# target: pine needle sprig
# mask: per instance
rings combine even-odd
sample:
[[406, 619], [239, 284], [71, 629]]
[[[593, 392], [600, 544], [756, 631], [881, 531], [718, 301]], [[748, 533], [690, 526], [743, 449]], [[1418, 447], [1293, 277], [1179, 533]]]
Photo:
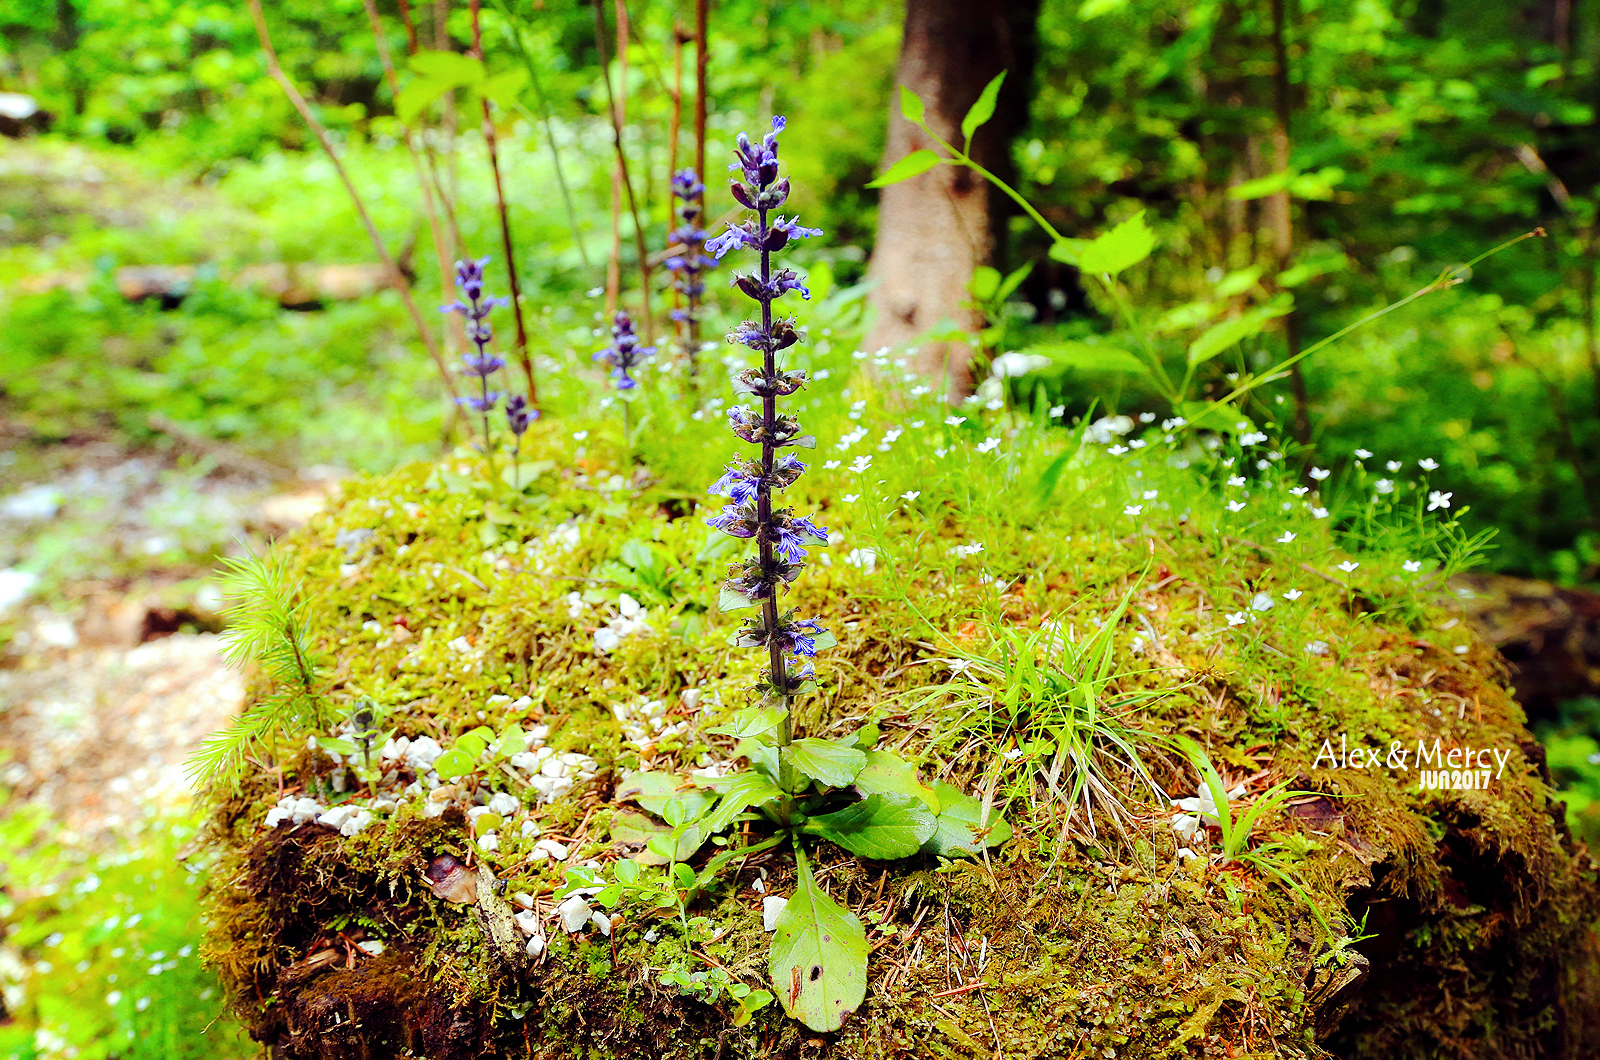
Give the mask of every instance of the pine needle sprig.
[[226, 600], [223, 656], [229, 665], [244, 672], [255, 667], [264, 679], [266, 693], [229, 725], [210, 735], [187, 761], [191, 781], [197, 788], [225, 781], [236, 786], [252, 753], [269, 748], [278, 738], [292, 738], [308, 727], [321, 726], [324, 702], [320, 689], [321, 659], [312, 651], [305, 615], [307, 604], [300, 581], [292, 576], [285, 559], [251, 553], [226, 560], [220, 584]]

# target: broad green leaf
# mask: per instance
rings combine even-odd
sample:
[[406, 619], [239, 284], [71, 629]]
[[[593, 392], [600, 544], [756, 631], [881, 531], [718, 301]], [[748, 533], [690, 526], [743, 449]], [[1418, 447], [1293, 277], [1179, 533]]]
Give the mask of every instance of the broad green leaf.
[[1264, 270], [1259, 264], [1227, 273], [1217, 284], [1213, 293], [1217, 298], [1227, 298], [1248, 291], [1258, 282]]
[[851, 783], [866, 765], [867, 758], [864, 752], [829, 740], [812, 737], [794, 741], [786, 750], [794, 767], [804, 775], [825, 785], [833, 787], [843, 787]]
[[499, 758], [507, 758], [527, 750], [526, 735], [520, 727], [512, 725], [505, 730], [494, 744], [494, 757]]
[[402, 125], [413, 126], [423, 110], [450, 90], [452, 86], [447, 82], [422, 78], [413, 81], [402, 90], [396, 100], [396, 114]]
[[359, 751], [357, 746], [352, 740], [336, 737], [318, 736], [314, 738], [318, 747], [326, 751], [342, 755], [354, 755]]
[[427, 79], [444, 82], [451, 87], [476, 85], [484, 81], [486, 74], [483, 63], [475, 58], [451, 51], [425, 49], [420, 51], [407, 61], [411, 71]]
[[995, 298], [999, 301], [1003, 301], [1009, 297], [1031, 273], [1033, 266], [1033, 262], [1027, 262], [1007, 275], [995, 293]]
[[780, 797], [782, 793], [770, 779], [759, 772], [744, 771], [734, 775], [728, 784], [720, 801], [702, 820], [705, 835], [716, 835], [730, 826], [735, 818], [750, 808]]
[[757, 705], [740, 710], [726, 723], [709, 730], [711, 733], [731, 736], [737, 739], [749, 738], [772, 730], [780, 724], [787, 712], [783, 707]]
[[469, 755], [458, 746], [443, 753], [434, 764], [434, 768], [442, 780], [452, 780], [472, 772], [476, 766], [476, 755]]
[[987, 301], [995, 295], [1001, 283], [1002, 275], [998, 270], [990, 266], [981, 266], [975, 269], [972, 277], [967, 286], [969, 292], [979, 301]]
[[925, 113], [925, 107], [921, 99], [902, 84], [899, 91], [899, 97], [901, 113], [906, 120], [915, 124], [919, 124], [923, 121]]
[[991, 808], [987, 834], [980, 837], [984, 807], [980, 800], [944, 783], [937, 783], [933, 786], [942, 807], [936, 819], [936, 830], [923, 845], [923, 850], [946, 856], [958, 854], [977, 855], [983, 846], [997, 846], [1011, 837], [1011, 829], [1000, 814]]
[[924, 842], [934, 835], [936, 829], [935, 816], [922, 801], [910, 794], [874, 795], [829, 814], [812, 817], [805, 822], [803, 830], [831, 841], [859, 856], [880, 859], [902, 858], [915, 854]]
[[735, 757], [743, 757], [748, 759], [753, 767], [775, 782], [779, 775], [779, 749], [771, 743], [753, 738], [744, 738], [737, 743], [734, 750]]
[[504, 824], [504, 819], [499, 815], [494, 813], [480, 814], [473, 823], [473, 829], [476, 834], [481, 836], [490, 832], [499, 830]]
[[866, 751], [866, 764], [855, 779], [854, 786], [864, 797], [874, 795], [903, 795], [918, 799], [935, 813], [941, 808], [934, 790], [918, 779], [915, 767], [892, 753], [875, 749]]
[[1079, 20], [1087, 21], [1102, 15], [1118, 11], [1126, 7], [1129, 0], [1084, 0], [1078, 11]]
[[1052, 244], [1048, 251], [1048, 255], [1052, 260], [1078, 267], [1082, 253], [1089, 244], [1088, 240], [1073, 238], [1066, 238]]
[[1334, 187], [1343, 181], [1346, 174], [1341, 167], [1326, 167], [1315, 172], [1302, 174], [1294, 179], [1289, 186], [1290, 193], [1297, 198], [1305, 200], [1331, 200], [1334, 196]]
[[1187, 361], [1189, 365], [1194, 366], [1206, 361], [1246, 338], [1259, 333], [1269, 321], [1286, 314], [1289, 309], [1281, 304], [1275, 303], [1271, 305], [1257, 307], [1233, 319], [1216, 324], [1193, 341], [1188, 348]]
[[829, 631], [825, 631], [813, 637], [813, 649], [819, 651], [831, 648], [837, 645], [837, 640], [833, 633]]
[[938, 165], [940, 158], [934, 151], [926, 149], [918, 149], [895, 163], [886, 171], [874, 180], [866, 185], [867, 188], [880, 188], [907, 180], [928, 171]]
[[505, 110], [515, 109], [520, 94], [528, 81], [528, 73], [525, 68], [517, 67], [487, 78], [478, 87], [478, 92]]
[[669, 801], [678, 798], [685, 800], [689, 820], [701, 816], [716, 800], [715, 796], [696, 787], [685, 784], [684, 778], [676, 774], [662, 771], [630, 773], [616, 789], [615, 799], [619, 801], [632, 801], [658, 816], [662, 816]]
[[1155, 234], [1144, 221], [1144, 210], [1092, 240], [1078, 255], [1078, 268], [1087, 273], [1115, 275], [1148, 257], [1156, 245]]
[[620, 552], [620, 558], [625, 565], [636, 571], [652, 570], [656, 564], [656, 554], [649, 543], [638, 539], [631, 539], [623, 543]]
[[816, 1032], [831, 1032], [839, 1029], [865, 997], [868, 946], [861, 920], [834, 901], [816, 884], [803, 851], [797, 850], [798, 876], [796, 890], [779, 916], [771, 948], [769, 968], [774, 990], [786, 1013]]
[[1075, 341], [1063, 341], [1027, 347], [1019, 352], [1047, 357], [1056, 365], [1074, 369], [1094, 371], [1121, 372], [1140, 374], [1148, 373], [1147, 366], [1135, 355], [1123, 349]]
[[1006, 76], [1006, 71], [1000, 71], [985, 87], [978, 98], [961, 121], [961, 131], [964, 138], [969, 141], [977, 129], [987, 122], [994, 114], [998, 94]]

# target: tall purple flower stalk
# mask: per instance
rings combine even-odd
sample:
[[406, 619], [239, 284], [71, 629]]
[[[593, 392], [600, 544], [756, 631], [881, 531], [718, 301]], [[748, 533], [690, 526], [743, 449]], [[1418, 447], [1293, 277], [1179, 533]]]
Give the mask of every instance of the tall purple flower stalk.
[[502, 356], [487, 354], [486, 349], [494, 335], [487, 319], [494, 308], [509, 305], [509, 299], [504, 297], [486, 297], [484, 293], [484, 268], [491, 259], [486, 256], [476, 261], [456, 261], [456, 284], [467, 301], [459, 299], [441, 308], [442, 313], [456, 312], [463, 316], [466, 335], [476, 346], [476, 351], [463, 354], [463, 374], [480, 378], [480, 394], [457, 397], [457, 403], [468, 406], [481, 414], [483, 422], [484, 450], [486, 454], [490, 451], [489, 410], [495, 407], [502, 393], [488, 389], [488, 377], [506, 365]]
[[610, 374], [618, 389], [624, 391], [636, 388], [639, 382], [629, 373], [655, 354], [657, 348], [640, 346], [630, 315], [626, 311], [617, 310], [611, 330], [612, 341], [607, 347], [593, 354], [593, 361], [606, 363], [612, 370]]
[[[759, 555], [732, 566], [722, 594], [724, 609], [760, 605], [760, 615], [746, 620], [737, 643], [768, 649], [767, 694], [786, 708], [789, 700], [814, 673], [812, 659], [825, 632], [815, 620], [796, 620], [794, 609], [780, 614], [777, 596], [798, 577], [809, 544], [827, 544], [827, 530], [789, 508], [775, 506], [774, 493], [793, 484], [806, 467], [787, 447], [814, 447], [815, 439], [801, 435], [797, 418], [777, 412], [777, 399], [795, 393], [806, 381], [803, 370], [779, 370], [778, 354], [800, 340], [793, 318], [774, 318], [773, 302], [791, 289], [810, 297], [792, 269], [773, 270], [771, 257], [793, 239], [822, 234], [774, 214], [786, 201], [791, 185], [779, 173], [777, 137], [786, 121], [777, 116], [760, 145], [739, 134], [733, 171], [743, 176], [730, 187], [734, 199], [757, 214], [705, 243], [706, 251], [719, 259], [737, 246], [760, 251], [759, 271], [735, 275], [731, 282], [760, 305], [760, 321], [743, 321], [728, 337], [728, 342], [742, 344], [761, 354], [761, 365], [738, 372], [736, 385], [761, 400], [760, 412], [743, 405], [729, 410], [730, 427], [738, 439], [761, 446], [759, 459], [735, 458], [708, 491], [732, 501], [707, 522], [733, 537], [756, 540]], [[789, 744], [791, 733], [787, 712], [780, 728], [780, 743]]]
[[703, 228], [705, 186], [691, 167], [675, 173], [671, 182], [672, 193], [679, 202], [677, 213], [679, 224], [668, 236], [669, 244], [682, 247], [681, 253], [668, 258], [665, 263], [674, 276], [673, 287], [683, 296], [684, 304], [671, 312], [671, 318], [679, 324], [680, 343], [686, 353], [691, 384], [698, 375], [700, 305], [705, 288], [702, 272], [716, 267], [717, 260], [703, 253], [707, 234]]

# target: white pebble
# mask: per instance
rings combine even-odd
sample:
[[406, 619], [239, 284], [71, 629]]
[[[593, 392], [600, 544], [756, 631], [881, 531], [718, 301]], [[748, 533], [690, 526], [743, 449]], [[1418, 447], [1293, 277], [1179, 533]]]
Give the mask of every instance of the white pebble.
[[524, 910], [514, 914], [514, 919], [518, 927], [527, 935], [533, 935], [538, 934], [539, 918], [536, 913], [530, 910]]
[[590, 921], [594, 927], [600, 931], [603, 936], [610, 937], [612, 930], [612, 921], [606, 914], [597, 911], [593, 913]]
[[540, 935], [536, 934], [529, 938], [526, 951], [529, 957], [538, 957], [545, 951], [546, 945], [545, 939]]
[[551, 839], [541, 839], [535, 845], [531, 854], [532, 860], [542, 860], [546, 858], [551, 858], [557, 861], [566, 861], [569, 851], [566, 845]]
[[558, 908], [558, 912], [561, 918], [564, 930], [569, 934], [577, 933], [590, 919], [590, 910], [587, 903], [581, 895], [574, 894], [565, 900]]
[[503, 817], [509, 817], [519, 808], [520, 803], [515, 796], [505, 792], [498, 792], [489, 800], [488, 809]]
[[423, 736], [412, 741], [404, 753], [406, 763], [415, 770], [420, 772], [431, 767], [443, 753], [443, 749], [439, 743], [431, 737]]
[[776, 930], [778, 918], [784, 910], [787, 904], [787, 898], [778, 896], [768, 896], [763, 899], [762, 907], [763, 927], [766, 932], [772, 932]]
[[532, 894], [525, 892], [517, 892], [513, 894], [513, 901], [524, 910], [532, 910], [535, 906], [535, 900]]
[[357, 947], [364, 952], [370, 955], [375, 956], [382, 954], [385, 949], [385, 944], [380, 940], [367, 940], [358, 943]]

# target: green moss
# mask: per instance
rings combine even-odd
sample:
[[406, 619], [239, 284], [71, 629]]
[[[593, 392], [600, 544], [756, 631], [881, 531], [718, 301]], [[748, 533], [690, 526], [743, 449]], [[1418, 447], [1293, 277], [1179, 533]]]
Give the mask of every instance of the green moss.
[[[662, 969], [720, 969], [753, 986], [766, 985], [756, 872], [782, 894], [794, 868], [786, 856], [767, 851], [696, 909], [717, 933], [688, 942], [673, 921], [625, 908], [613, 938], [555, 936], [540, 961], [497, 959], [475, 909], [434, 898], [421, 874], [438, 855], [473, 856], [460, 811], [427, 818], [417, 797], [354, 838], [314, 826], [261, 828], [283, 785], [311, 788], [335, 772], [329, 760], [300, 750], [216, 798], [213, 840], [225, 857], [211, 889], [210, 953], [256, 1035], [292, 1056], [390, 1055], [403, 1047], [431, 1057], [878, 1058], [991, 1055], [1021, 1058], [1212, 1056], [1577, 1056], [1595, 1043], [1595, 864], [1558, 826], [1548, 780], [1490, 648], [1475, 644], [1465, 656], [1427, 642], [1427, 608], [1385, 611], [1330, 584], [1306, 592], [1326, 656], [1301, 650], [1309, 631], [1280, 625], [1254, 639], [1218, 635], [1218, 592], [1281, 588], [1287, 575], [1264, 552], [1181, 533], [1161, 542], [1161, 564], [1140, 583], [1153, 542], [1042, 522], [1013, 530], [1014, 586], [1004, 593], [945, 563], [946, 543], [911, 533], [879, 565], [929, 571], [911, 595], [836, 559], [796, 585], [795, 606], [822, 615], [841, 641], [823, 664], [823, 689], [798, 712], [803, 731], [829, 735], [878, 718], [886, 740], [958, 785], [992, 784], [1018, 834], [982, 864], [863, 864], [831, 848], [818, 853], [823, 883], [864, 917], [873, 944], [867, 1005], [823, 1044], [771, 1005], [746, 1029], [730, 1030], [727, 1012], [660, 985]], [[547, 472], [521, 501], [480, 496], [468, 467], [446, 465], [350, 484], [342, 500], [286, 546], [314, 593], [307, 618], [321, 650], [339, 662], [329, 690], [336, 703], [370, 696], [403, 734], [451, 740], [476, 725], [549, 724], [549, 746], [594, 756], [601, 775], [538, 811], [544, 834], [570, 842], [569, 864], [611, 856], [607, 832], [614, 779], [641, 764], [612, 707], [700, 690], [685, 734], [655, 746], [653, 768], [691, 767], [730, 748], [705, 732], [723, 709], [743, 704], [758, 661], [724, 644], [730, 622], [712, 608], [715, 581], [731, 554], [664, 487], [604, 495]], [[1139, 807], [1125, 834], [1103, 819], [1093, 839], [1069, 832], [1036, 769], [996, 757], [1009, 734], [986, 719], [912, 707], [906, 692], [941, 678], [926, 664], [958, 643], [981, 649], [990, 630], [1054, 620], [1080, 630], [1109, 615], [1131, 587], [1136, 607], [1118, 644], [1119, 694], [1150, 692], [1125, 719], [1137, 729], [1196, 738], [1235, 780], [1259, 773], [1323, 795], [1264, 827], [1295, 843], [1300, 894], [1242, 868], [1181, 861], [1165, 807]], [[1413, 773], [1327, 768], [1317, 752], [1342, 733], [1380, 747], [1423, 740], [1511, 750], [1506, 776], [1488, 791], [1420, 793]], [[488, 860], [509, 888], [549, 900], [560, 866], [529, 860], [532, 841], [508, 834]], [[599, 653], [592, 632], [610, 619], [624, 590], [649, 607], [649, 630]], [[305, 964], [321, 948], [347, 956], [346, 924], [385, 940], [383, 955], [320, 969]], [[1347, 909], [1374, 937], [1333, 950], [1305, 903], [1340, 925]], [[1194, 783], [1182, 760], [1147, 744], [1148, 765], [1175, 795]], [[867, 526], [837, 509], [828, 518], [845, 536], [866, 539]], [[371, 529], [359, 546], [336, 546], [338, 531]], [[528, 794], [495, 772], [477, 782]]]

